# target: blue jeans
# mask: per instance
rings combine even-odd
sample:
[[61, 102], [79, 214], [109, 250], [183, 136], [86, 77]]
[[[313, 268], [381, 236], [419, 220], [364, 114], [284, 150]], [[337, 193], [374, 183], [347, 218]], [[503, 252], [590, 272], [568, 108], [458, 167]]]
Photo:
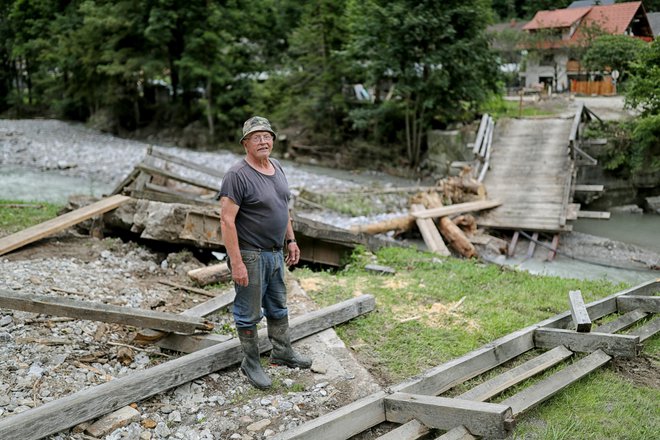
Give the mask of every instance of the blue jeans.
[[233, 307], [234, 320], [237, 328], [244, 328], [253, 326], [258, 324], [264, 316], [274, 319], [282, 319], [288, 315], [286, 303], [287, 292], [284, 278], [285, 274], [284, 256], [282, 251], [258, 250], [241, 250], [242, 259], [247, 269], [249, 282], [247, 286], [234, 285], [236, 294]]

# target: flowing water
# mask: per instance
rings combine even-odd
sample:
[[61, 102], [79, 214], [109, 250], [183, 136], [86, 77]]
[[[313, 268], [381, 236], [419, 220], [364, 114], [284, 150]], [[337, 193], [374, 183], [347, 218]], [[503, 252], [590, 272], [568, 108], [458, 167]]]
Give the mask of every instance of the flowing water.
[[99, 182], [93, 178], [86, 178], [67, 176], [55, 171], [42, 171], [25, 167], [9, 165], [0, 165], [0, 199], [30, 202], [30, 201], [49, 202], [59, 204], [66, 204], [69, 196], [74, 194], [94, 196], [98, 197], [111, 192], [115, 187], [106, 183]]

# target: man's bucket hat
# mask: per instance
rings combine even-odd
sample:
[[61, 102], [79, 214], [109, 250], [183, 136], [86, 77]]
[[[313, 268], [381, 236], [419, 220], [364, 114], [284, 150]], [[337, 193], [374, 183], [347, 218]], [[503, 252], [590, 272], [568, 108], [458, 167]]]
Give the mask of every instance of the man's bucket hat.
[[245, 121], [243, 128], [243, 135], [240, 141], [241, 144], [251, 133], [262, 131], [266, 131], [272, 134], [274, 139], [277, 137], [275, 132], [272, 129], [269, 121], [265, 118], [258, 116], [254, 116]]

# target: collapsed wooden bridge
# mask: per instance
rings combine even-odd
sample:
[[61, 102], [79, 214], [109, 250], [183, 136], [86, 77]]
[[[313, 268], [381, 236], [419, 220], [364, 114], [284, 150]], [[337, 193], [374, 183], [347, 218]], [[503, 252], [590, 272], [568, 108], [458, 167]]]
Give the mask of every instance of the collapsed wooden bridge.
[[573, 230], [570, 221], [580, 217], [609, 218], [609, 213], [580, 210], [580, 205], [573, 202], [574, 193], [585, 191], [603, 191], [603, 185], [576, 185], [577, 167], [596, 165], [597, 161], [584, 151], [585, 140], [582, 135], [588, 122], [598, 117], [581, 103], [573, 119], [548, 118], [540, 119], [511, 119], [498, 122], [497, 130], [487, 125], [482, 131], [487, 134], [478, 138], [474, 148], [479, 177], [486, 187], [489, 198], [500, 200], [502, 205], [479, 216], [476, 222], [483, 227], [515, 231], [510, 249], [514, 248], [520, 231], [527, 231], [534, 234], [534, 239], [538, 239], [538, 233], [554, 234], [552, 248], [556, 250], [560, 233]]
[[[366, 397], [275, 437], [278, 440], [336, 440], [347, 439], [381, 423], [388, 422], [401, 425], [381, 436], [378, 440], [411, 440], [427, 438], [432, 429], [447, 431], [434, 440], [489, 438], [505, 438], [513, 432], [516, 422], [523, 414], [589, 373], [606, 364], [614, 357], [633, 357], [639, 354], [641, 343], [660, 331], [660, 319], [656, 318], [643, 323], [627, 334], [618, 333], [660, 312], [660, 280], [654, 280], [585, 305], [580, 292], [576, 291], [569, 294], [571, 310], [503, 337], [461, 357], [431, 369], [412, 379]], [[441, 396], [458, 385], [475, 378], [534, 349], [547, 351], [478, 385], [456, 397]], [[563, 364], [564, 368], [498, 403], [488, 402], [508, 389], [550, 368]], [[616, 313], [617, 318], [600, 325], [591, 333], [592, 322]]]

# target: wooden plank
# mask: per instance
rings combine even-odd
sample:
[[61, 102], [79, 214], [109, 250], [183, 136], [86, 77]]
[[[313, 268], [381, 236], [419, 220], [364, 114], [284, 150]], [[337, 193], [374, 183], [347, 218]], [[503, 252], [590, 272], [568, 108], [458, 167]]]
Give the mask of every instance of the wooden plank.
[[514, 255], [515, 253], [515, 249], [521, 232], [516, 230], [513, 235], [510, 243], [507, 249], [507, 255], [510, 257]]
[[199, 171], [213, 177], [223, 178], [224, 174], [216, 169], [191, 161], [172, 155], [156, 150], [152, 149], [150, 153], [151, 156], [156, 158], [180, 165], [193, 170]]
[[147, 191], [166, 194], [175, 198], [192, 202], [198, 202], [195, 204], [207, 203], [212, 202], [210, 203], [217, 204], [217, 202], [214, 197], [204, 198], [197, 194], [160, 185], [149, 182], [144, 184], [144, 190]]
[[[443, 256], [449, 256], [451, 255], [439, 232], [438, 228], [433, 220], [429, 218], [425, 219], [417, 218], [415, 221], [427, 247], [433, 252], [437, 253]], [[413, 213], [422, 211], [426, 208], [421, 204], [411, 204], [411, 211]]]
[[173, 333], [169, 333], [161, 339], [156, 341], [156, 345], [162, 348], [183, 353], [191, 353], [205, 349], [228, 341], [234, 338], [233, 336], [221, 334], [193, 335], [181, 335]]
[[127, 186], [133, 182], [139, 174], [139, 170], [134, 169], [118, 184], [110, 195], [114, 195], [121, 194]]
[[617, 298], [617, 306], [620, 312], [624, 312], [636, 309], [640, 309], [645, 312], [654, 313], [660, 313], [660, 296], [639, 296], [625, 295]]
[[[159, 347], [186, 353], [189, 353], [223, 342], [231, 338], [224, 335], [212, 335], [214, 334], [188, 336], [165, 332], [152, 329], [144, 329], [137, 333], [135, 339], [137, 343], [150, 343], [155, 342]], [[235, 295], [233, 288], [228, 291], [182, 312], [180, 315], [202, 317], [208, 315], [232, 303]]]
[[578, 333], [570, 330], [558, 329], [537, 329], [534, 333], [534, 341], [537, 348], [553, 348], [557, 346], [562, 345], [575, 352], [587, 352], [589, 353], [601, 350], [612, 356], [625, 357], [635, 357], [639, 355], [640, 348], [639, 337], [626, 335], [598, 333], [594, 332], [588, 333]]
[[158, 283], [162, 284], [182, 290], [207, 296], [213, 297], [216, 295], [212, 291], [204, 290], [204, 289], [187, 286], [179, 284], [166, 280], [158, 280]]
[[405, 423], [415, 418], [430, 428], [449, 430], [459, 425], [465, 426], [472, 434], [492, 438], [505, 438], [511, 433], [515, 425], [515, 421], [510, 407], [506, 405], [469, 401], [460, 399], [411, 394], [407, 393], [396, 393], [384, 399], [385, 412], [387, 421], [398, 423]]
[[567, 217], [568, 206], [573, 195], [571, 190], [573, 184], [576, 177], [576, 168], [574, 162], [569, 162], [568, 178], [564, 185], [564, 192], [561, 200], [562, 206], [560, 213], [559, 220], [560, 227], [566, 225]]
[[479, 201], [463, 203], [435, 208], [425, 210], [413, 213], [413, 216], [417, 218], [436, 218], [456, 214], [481, 210], [490, 209], [501, 205], [503, 203], [498, 200], [485, 200], [483, 201]]
[[576, 184], [574, 190], [578, 192], [603, 192], [604, 190], [604, 185], [600, 185], [596, 184], [595, 185], [583, 184], [578, 184], [577, 186]]
[[436, 438], [435, 440], [477, 440], [463, 425], [458, 427], [454, 428], [442, 435]]
[[114, 209], [130, 200], [130, 197], [122, 195], [115, 195], [67, 213], [37, 225], [28, 228], [0, 239], [0, 255], [7, 253], [45, 237], [66, 229], [76, 224], [93, 217], [104, 213]]
[[499, 394], [509, 388], [527, 379], [564, 360], [573, 355], [573, 352], [562, 346], [558, 346], [532, 359], [517, 367], [511, 369], [485, 382], [458, 396], [461, 399], [479, 401], [485, 401]]
[[481, 120], [475, 142], [473, 148], [473, 154], [477, 155], [480, 149], [483, 142], [484, 134], [487, 128], [489, 115], [486, 113], [484, 113]]
[[377, 440], [415, 440], [429, 433], [430, 429], [422, 423], [416, 420], [412, 420], [404, 424], [383, 435], [378, 437]]
[[575, 291], [569, 291], [569, 299], [571, 315], [576, 326], [576, 332], [590, 332], [592, 325], [591, 319], [590, 319], [580, 290]]
[[641, 343], [642, 342], [653, 336], [660, 331], [660, 318], [655, 318], [648, 323], [641, 327], [630, 332], [629, 335], [634, 336], [638, 336]]
[[612, 213], [608, 212], [604, 211], [605, 212], [599, 211], [585, 211], [581, 210], [577, 212], [578, 219], [579, 218], [584, 218], [601, 219], [606, 220], [610, 218]]
[[141, 163], [136, 166], [137, 169], [151, 175], [157, 175], [184, 183], [202, 188], [207, 189], [218, 192], [220, 188], [212, 184], [207, 183], [194, 179], [185, 177], [172, 172], [155, 167], [147, 165]]
[[217, 201], [213, 200], [207, 200], [196, 198], [187, 197], [150, 190], [131, 190], [130, 193], [131, 197], [138, 199], [147, 199], [153, 201], [158, 201], [166, 203], [182, 203], [190, 205], [207, 206], [212, 205], [217, 206]]
[[533, 256], [537, 241], [539, 236], [538, 232], [534, 232], [531, 239], [529, 240], [528, 249], [526, 256], [526, 259], [530, 259]]
[[602, 333], [615, 333], [619, 331], [623, 330], [633, 325], [640, 320], [645, 318], [650, 314], [644, 312], [640, 309], [636, 309], [629, 312], [615, 320], [611, 321], [596, 328], [597, 332]]
[[598, 350], [545, 379], [525, 389], [511, 397], [499, 403], [512, 408], [514, 418], [551, 397], [567, 386], [575, 382], [586, 375], [610, 361], [611, 357], [602, 351]]
[[556, 255], [559, 243], [560, 237], [560, 233], [559, 235], [558, 233], [553, 235], [552, 243], [551, 244], [551, 248], [548, 254], [548, 259], [549, 261], [553, 261]]
[[153, 328], [161, 330], [172, 331], [187, 334], [191, 334], [198, 330], [210, 331], [213, 327], [211, 323], [197, 318], [136, 308], [130, 308], [101, 303], [82, 301], [59, 297], [30, 294], [22, 294], [5, 290], [0, 290], [0, 307], [50, 315], [61, 316], [134, 326], [141, 328]]
[[[0, 420], [0, 439], [5, 440], [20, 440], [39, 439], [108, 413], [131, 403], [140, 401], [154, 395], [216, 371], [237, 364], [243, 357], [239, 341], [235, 338], [227, 342], [166, 362], [145, 370], [140, 370], [97, 386], [90, 387], [78, 392], [15, 415]], [[291, 339], [295, 341], [375, 309], [375, 303], [373, 296], [364, 295], [290, 320]], [[259, 331], [261, 353], [271, 348], [267, 336], [267, 329]], [[375, 401], [374, 413], [378, 413], [379, 406], [384, 421], [384, 412], [381, 399]]]
[[181, 313], [188, 316], [197, 316], [201, 317], [206, 316], [232, 304], [235, 296], [235, 292], [233, 288], [228, 288], [222, 293], [215, 296], [211, 299], [195, 306]]

